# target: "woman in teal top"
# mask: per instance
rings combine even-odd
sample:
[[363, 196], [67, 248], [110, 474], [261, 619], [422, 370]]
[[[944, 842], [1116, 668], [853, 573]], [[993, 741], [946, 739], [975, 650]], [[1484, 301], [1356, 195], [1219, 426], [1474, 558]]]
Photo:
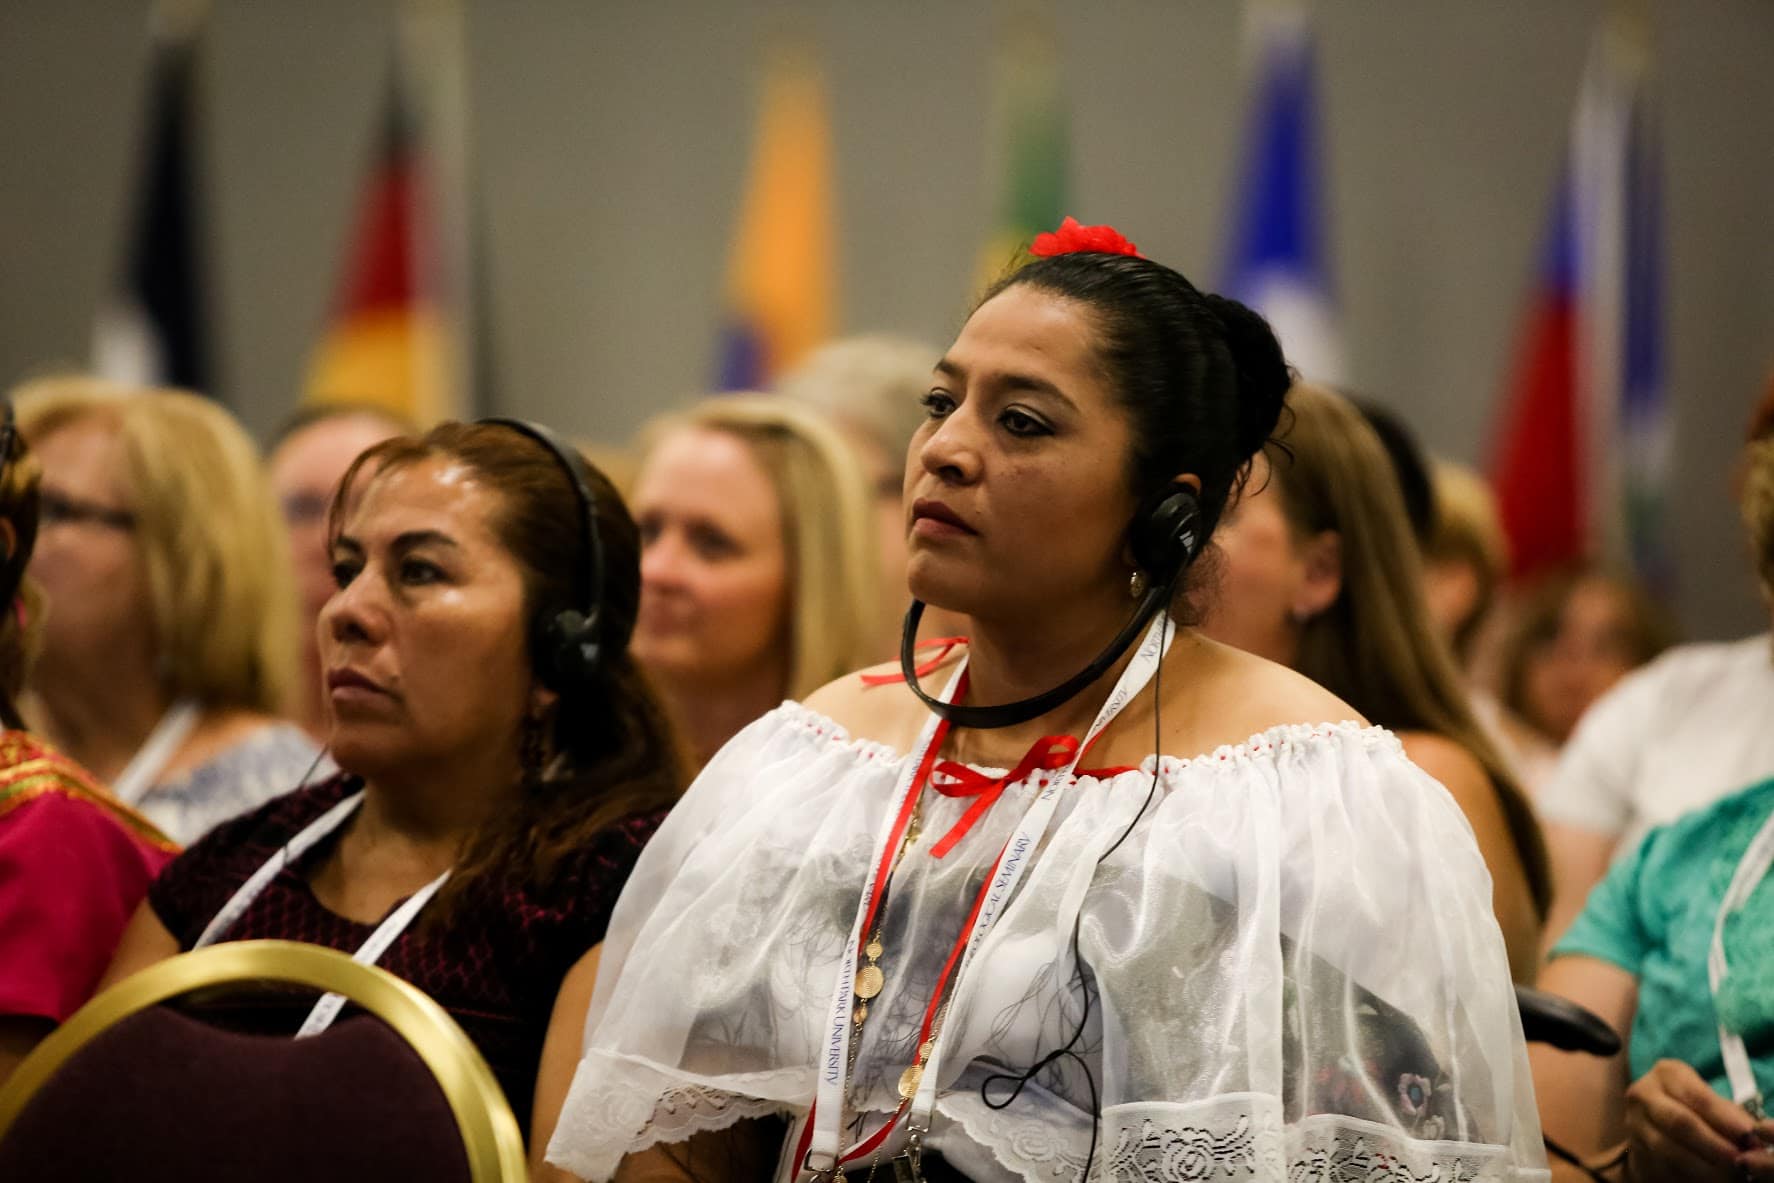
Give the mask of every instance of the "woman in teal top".
[[[1547, 1137], [1609, 1166], [1606, 1175], [1634, 1180], [1701, 1180], [1774, 1179], [1774, 1121], [1758, 1120], [1735, 1099], [1722, 1048], [1721, 1027], [1743, 1039], [1749, 1069], [1763, 1093], [1774, 1098], [1774, 876], [1759, 875], [1722, 923], [1723, 949], [1729, 966], [1715, 999], [1708, 971], [1709, 950], [1729, 890], [1751, 850], [1774, 837], [1774, 780], [1768, 780], [1653, 831], [1596, 886], [1577, 921], [1555, 947], [1539, 985], [1594, 1010], [1628, 1036], [1626, 1053], [1607, 1061], [1535, 1046], [1530, 1052]], [[1624, 1170], [1612, 1167], [1625, 1147]]]

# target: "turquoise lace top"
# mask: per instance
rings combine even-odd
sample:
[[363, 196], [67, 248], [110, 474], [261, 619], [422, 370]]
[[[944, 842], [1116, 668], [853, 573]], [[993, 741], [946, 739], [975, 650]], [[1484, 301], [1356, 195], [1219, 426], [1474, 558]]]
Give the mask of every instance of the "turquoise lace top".
[[1729, 1096], [1717, 1033], [1720, 1016], [1744, 1038], [1763, 1094], [1774, 1096], [1774, 873], [1766, 877], [1724, 927], [1725, 952], [1730, 968], [1715, 1009], [1707, 974], [1708, 951], [1717, 914], [1734, 872], [1754, 836], [1774, 810], [1774, 780], [1768, 780], [1651, 831], [1629, 855], [1617, 861], [1590, 896], [1582, 913], [1551, 955], [1588, 955], [1620, 966], [1638, 977], [1638, 1003], [1629, 1041], [1630, 1071], [1635, 1080], [1665, 1057], [1687, 1062], [1723, 1095]]

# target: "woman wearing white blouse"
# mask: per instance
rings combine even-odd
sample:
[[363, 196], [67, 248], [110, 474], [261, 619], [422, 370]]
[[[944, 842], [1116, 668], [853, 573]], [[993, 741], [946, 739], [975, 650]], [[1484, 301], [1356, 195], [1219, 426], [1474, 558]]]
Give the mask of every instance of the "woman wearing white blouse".
[[1202, 293], [1104, 227], [1077, 227], [1036, 239], [1037, 259], [989, 292], [938, 366], [908, 466], [906, 497], [912, 595], [972, 619], [970, 647], [917, 670], [911, 688], [881, 673], [844, 679], [749, 726], [712, 761], [642, 858], [610, 926], [576, 1073], [540, 1082], [539, 1107], [562, 1106], [547, 1158], [575, 1176], [598, 1180], [757, 1179], [1367, 1178], [1381, 1166], [1410, 1178], [1535, 1179], [1545, 1177], [1523, 1044], [1483, 863], [1457, 805], [1381, 731], [1300, 675], [1202, 638], [1167, 610], [1185, 601], [1188, 567], [1276, 423], [1289, 377], [1270, 329], [1240, 304]]

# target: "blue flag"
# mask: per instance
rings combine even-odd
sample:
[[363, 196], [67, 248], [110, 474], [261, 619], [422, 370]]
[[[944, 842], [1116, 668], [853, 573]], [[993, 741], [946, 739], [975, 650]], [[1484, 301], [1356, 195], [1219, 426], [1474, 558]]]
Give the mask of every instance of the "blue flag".
[[1256, 65], [1243, 163], [1232, 212], [1231, 252], [1222, 291], [1261, 312], [1274, 328], [1289, 362], [1306, 377], [1333, 384], [1344, 380], [1343, 350], [1336, 320], [1325, 230], [1325, 207], [1310, 30], [1304, 13], [1296, 8], [1265, 5], [1256, 12]]

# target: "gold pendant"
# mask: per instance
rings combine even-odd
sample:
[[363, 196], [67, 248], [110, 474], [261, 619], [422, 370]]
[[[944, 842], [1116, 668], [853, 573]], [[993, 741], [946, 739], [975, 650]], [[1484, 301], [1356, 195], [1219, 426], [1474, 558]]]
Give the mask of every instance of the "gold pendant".
[[880, 994], [884, 986], [884, 973], [878, 965], [867, 965], [857, 972], [854, 989], [856, 996], [866, 1001], [871, 1000]]
[[924, 1179], [916, 1159], [909, 1155], [900, 1155], [889, 1161], [894, 1183], [923, 1183]]
[[915, 1097], [918, 1091], [924, 1071], [923, 1064], [914, 1064], [905, 1069], [898, 1082], [898, 1093], [902, 1100], [909, 1101]]
[[853, 1015], [853, 1023], [858, 1027], [862, 1026], [866, 1020], [868, 1013], [868, 1005], [864, 1002], [859, 1002], [855, 1008]]
[[884, 952], [884, 949], [879, 940], [877, 938], [871, 939], [864, 949], [864, 954], [871, 962], [878, 961]]

